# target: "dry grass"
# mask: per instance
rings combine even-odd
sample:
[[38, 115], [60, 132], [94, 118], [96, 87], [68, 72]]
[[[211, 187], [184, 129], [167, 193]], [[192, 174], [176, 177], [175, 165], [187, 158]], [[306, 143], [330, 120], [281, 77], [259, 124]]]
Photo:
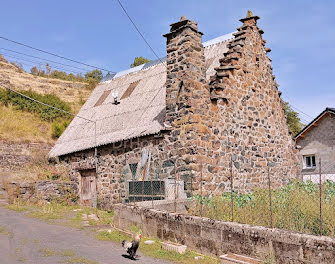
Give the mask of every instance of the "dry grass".
[[80, 95], [86, 100], [91, 92], [88, 88], [87, 83], [74, 82], [37, 76], [21, 71], [17, 68], [9, 63], [4, 62], [0, 60], [0, 78], [3, 82], [10, 81], [11, 87], [17, 90], [31, 90], [42, 94], [53, 93], [59, 96], [62, 100], [76, 104]]
[[37, 116], [31, 113], [21, 111], [13, 109], [13, 107], [6, 107], [0, 104], [0, 138], [3, 140], [15, 142], [36, 142], [55, 143], [54, 139], [52, 139], [51, 134], [51, 123], [43, 121]]
[[[62, 164], [50, 164], [47, 157], [48, 151], [46, 150], [42, 150], [40, 151], [36, 151], [31, 154], [31, 158], [30, 162], [25, 165], [20, 169], [15, 171], [12, 171], [10, 179], [6, 179], [6, 181], [12, 180], [22, 182], [33, 182], [47, 180], [51, 180], [70, 181], [68, 170], [66, 166]], [[1, 179], [1, 172], [0, 177]]]

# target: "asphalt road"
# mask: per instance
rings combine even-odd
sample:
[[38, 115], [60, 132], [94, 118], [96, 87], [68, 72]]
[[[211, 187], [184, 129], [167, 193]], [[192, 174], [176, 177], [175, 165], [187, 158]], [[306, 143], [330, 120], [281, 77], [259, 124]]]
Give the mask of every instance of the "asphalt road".
[[145, 264], [158, 263], [163, 264], [168, 262], [158, 260], [143, 256], [139, 250], [138, 254], [140, 255], [136, 261], [128, 259], [122, 256], [125, 252], [120, 245], [109, 241], [100, 241], [95, 239], [92, 232], [59, 225], [50, 224], [38, 219], [30, 218], [21, 213], [8, 210], [0, 206], [0, 264], [24, 263], [39, 264], [67, 263], [71, 257], [67, 256], [68, 252], [75, 253], [75, 257], [81, 258], [81, 262], [70, 262], [73, 263], [93, 264], [100, 263], [98, 264], [140, 263], [147, 263]]

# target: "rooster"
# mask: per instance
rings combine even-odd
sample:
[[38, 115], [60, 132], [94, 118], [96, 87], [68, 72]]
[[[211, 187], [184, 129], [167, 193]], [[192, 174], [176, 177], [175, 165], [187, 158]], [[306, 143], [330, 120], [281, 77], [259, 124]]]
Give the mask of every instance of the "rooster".
[[134, 259], [136, 252], [139, 246], [140, 240], [142, 237], [142, 235], [141, 234], [137, 234], [132, 242], [126, 241], [128, 240], [123, 240], [122, 242], [122, 246], [125, 248], [131, 259]]

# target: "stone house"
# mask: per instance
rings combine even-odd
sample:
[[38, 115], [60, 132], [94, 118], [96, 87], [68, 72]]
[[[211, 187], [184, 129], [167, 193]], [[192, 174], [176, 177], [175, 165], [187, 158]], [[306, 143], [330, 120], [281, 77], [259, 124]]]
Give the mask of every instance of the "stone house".
[[202, 43], [202, 34], [198, 29], [197, 23], [184, 17], [171, 25], [170, 32], [164, 35], [167, 40], [167, 57], [162, 61], [153, 61], [111, 76], [99, 84], [51, 151], [49, 157], [57, 157], [68, 164], [72, 178], [78, 182], [83, 202], [107, 208], [113, 203], [136, 198], [131, 190], [135, 183], [142, 183], [143, 190], [149, 188], [148, 180], [154, 179], [156, 185], [161, 187], [164, 179], [174, 178], [183, 183], [184, 189], [193, 193], [214, 194], [230, 190], [230, 175], [233, 175], [233, 189], [244, 192], [267, 184], [268, 165], [272, 163], [273, 186], [281, 186], [297, 175], [299, 169], [295, 144], [288, 129], [278, 86], [272, 73], [271, 61], [266, 54], [271, 50], [265, 47], [265, 42], [262, 38], [263, 31], [257, 25], [258, 17], [248, 12], [247, 17], [240, 20], [242, 24], [235, 33], [224, 35], [206, 42]]
[[321, 113], [295, 136], [296, 143], [299, 150], [301, 165], [301, 176], [303, 180], [311, 180], [314, 182], [319, 182], [320, 162], [321, 160], [321, 171], [323, 180], [328, 179], [335, 181], [335, 133], [334, 135], [335, 127], [335, 108], [327, 108]]

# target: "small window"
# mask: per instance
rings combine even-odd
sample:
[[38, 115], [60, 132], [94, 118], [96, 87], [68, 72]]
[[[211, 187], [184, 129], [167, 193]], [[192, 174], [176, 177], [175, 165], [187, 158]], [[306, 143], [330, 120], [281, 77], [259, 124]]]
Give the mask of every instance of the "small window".
[[316, 162], [315, 155], [305, 155], [307, 156], [303, 156], [303, 161], [305, 170], [306, 169], [315, 168], [316, 166]]
[[124, 93], [121, 98], [121, 100], [126, 98], [130, 96], [133, 92], [136, 87], [140, 81], [139, 79], [138, 81], [136, 81], [130, 84], [126, 91]]
[[108, 96], [110, 94], [111, 90], [107, 90], [103, 92], [103, 93], [94, 106], [95, 107], [101, 105], [105, 100]]

